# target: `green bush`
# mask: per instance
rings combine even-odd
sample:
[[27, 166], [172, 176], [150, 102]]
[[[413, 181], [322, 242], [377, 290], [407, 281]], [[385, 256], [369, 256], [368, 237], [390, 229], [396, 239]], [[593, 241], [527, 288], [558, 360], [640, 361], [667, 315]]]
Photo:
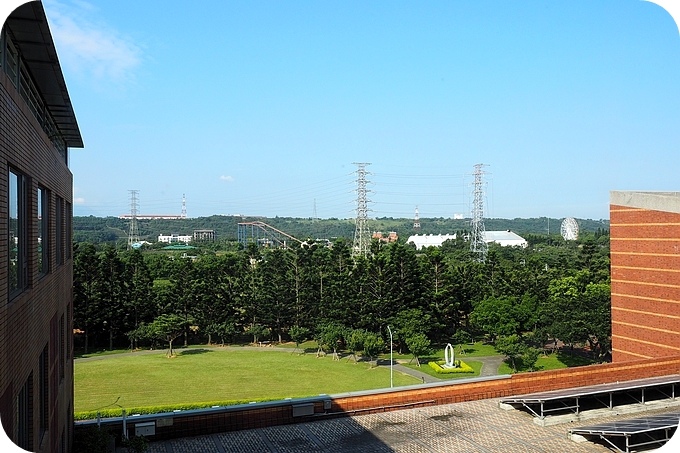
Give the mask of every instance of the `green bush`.
[[81, 453], [102, 452], [113, 451], [109, 449], [110, 445], [115, 445], [114, 437], [110, 432], [103, 428], [95, 427], [89, 427], [84, 430], [76, 431], [73, 442], [72, 453]]
[[[175, 410], [189, 410], [210, 408], [214, 406], [229, 406], [243, 404], [248, 404], [254, 400], [232, 400], [230, 401], [224, 401], [210, 402], [155, 406], [126, 408], [126, 412], [128, 417], [134, 414], [138, 414], [142, 415], [173, 412]], [[77, 412], [73, 415], [75, 420], [92, 420], [96, 419], [98, 414], [102, 418], [122, 417], [122, 408], [114, 408], [112, 409], [105, 409], [97, 411], [87, 411]], [[271, 401], [274, 399], [259, 399], [255, 402]]]
[[462, 361], [456, 360], [455, 362], [458, 366], [455, 368], [444, 368], [440, 366], [445, 364], [445, 360], [441, 360], [436, 362], [429, 362], [428, 364], [435, 372], [443, 374], [460, 373], [474, 373], [474, 369]]

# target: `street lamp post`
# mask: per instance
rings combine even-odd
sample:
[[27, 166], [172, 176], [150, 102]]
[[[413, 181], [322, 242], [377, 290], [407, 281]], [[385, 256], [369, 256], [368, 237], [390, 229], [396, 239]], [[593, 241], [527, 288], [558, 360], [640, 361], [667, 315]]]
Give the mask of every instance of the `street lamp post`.
[[390, 388], [394, 387], [393, 386], [393, 345], [392, 332], [389, 325], [387, 327], [389, 333], [390, 339]]

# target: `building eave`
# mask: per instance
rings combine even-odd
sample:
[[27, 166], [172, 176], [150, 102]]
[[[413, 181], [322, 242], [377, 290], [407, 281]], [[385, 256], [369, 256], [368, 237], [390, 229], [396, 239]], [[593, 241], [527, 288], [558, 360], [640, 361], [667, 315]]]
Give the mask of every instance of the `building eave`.
[[45, 107], [49, 112], [62, 138], [68, 147], [82, 148], [84, 145], [70, 98], [62, 72], [55, 47], [44, 10], [41, 3], [37, 1], [32, 1], [22, 5], [12, 12], [5, 22], [5, 26], [11, 33], [13, 41], [16, 45], [45, 103]]

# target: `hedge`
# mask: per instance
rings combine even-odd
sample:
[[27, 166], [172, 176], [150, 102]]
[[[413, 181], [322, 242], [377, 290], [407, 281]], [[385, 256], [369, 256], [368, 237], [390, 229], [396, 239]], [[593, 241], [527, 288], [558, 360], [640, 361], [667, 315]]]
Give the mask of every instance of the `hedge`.
[[428, 365], [437, 373], [445, 374], [462, 373], [474, 373], [474, 369], [462, 361], [458, 360], [455, 363], [459, 366], [455, 368], [444, 368], [440, 366], [445, 364], [445, 360], [441, 360], [436, 362], [428, 362]]
[[[127, 417], [136, 414], [142, 415], [147, 414], [169, 413], [178, 410], [189, 410], [210, 408], [216, 406], [228, 406], [251, 403], [254, 400], [232, 400], [228, 401], [222, 401], [168, 405], [125, 408]], [[98, 415], [102, 418], [122, 417], [122, 408], [113, 408], [109, 409], [104, 409], [97, 411], [88, 411], [76, 412], [74, 415], [74, 420], [82, 421], [83, 420], [96, 420]], [[275, 399], [258, 399], [255, 402], [271, 401]]]

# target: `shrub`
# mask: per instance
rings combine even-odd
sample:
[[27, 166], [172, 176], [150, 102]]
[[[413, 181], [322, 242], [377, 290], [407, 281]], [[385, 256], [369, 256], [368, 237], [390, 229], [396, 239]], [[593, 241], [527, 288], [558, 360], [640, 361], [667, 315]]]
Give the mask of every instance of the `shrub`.
[[[125, 408], [129, 418], [133, 414], [138, 414], [142, 415], [173, 412], [175, 410], [189, 410], [210, 408], [216, 406], [227, 406], [243, 404], [248, 404], [254, 400], [232, 400], [230, 401], [223, 401], [169, 405]], [[118, 408], [107, 409], [96, 411], [87, 411], [77, 412], [73, 415], [75, 420], [92, 420], [96, 419], [98, 414], [102, 418], [122, 417], [122, 409]], [[257, 402], [271, 401], [274, 399], [258, 399]]]
[[441, 360], [436, 362], [429, 362], [428, 365], [437, 373], [445, 374], [460, 373], [474, 373], [474, 369], [462, 361], [456, 361], [457, 367], [455, 368], [444, 368], [440, 365], [444, 365], [445, 361]]
[[109, 451], [109, 446], [114, 443], [113, 435], [105, 429], [97, 427], [90, 427], [84, 430], [76, 432], [73, 442], [73, 453], [105, 452]]

